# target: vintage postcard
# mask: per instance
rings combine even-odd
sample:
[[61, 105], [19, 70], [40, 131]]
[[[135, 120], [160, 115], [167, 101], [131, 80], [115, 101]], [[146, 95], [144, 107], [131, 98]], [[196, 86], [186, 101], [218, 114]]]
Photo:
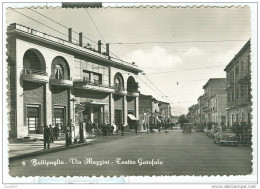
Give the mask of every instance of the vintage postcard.
[[170, 3], [166, 4], [116, 3], [59, 3], [3, 3], [3, 118], [3, 167], [4, 183], [186, 183], [204, 183], [219, 184], [228, 183], [251, 184], [245, 186], [254, 188], [257, 183], [257, 32], [257, 3], [203, 3]]

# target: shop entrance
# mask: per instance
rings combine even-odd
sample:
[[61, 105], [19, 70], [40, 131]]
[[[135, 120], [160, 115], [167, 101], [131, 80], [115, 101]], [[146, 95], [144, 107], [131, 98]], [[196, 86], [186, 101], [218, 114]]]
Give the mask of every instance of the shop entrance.
[[118, 127], [119, 126], [122, 124], [122, 110], [117, 110], [116, 108], [115, 113], [115, 123]]
[[27, 106], [27, 108], [26, 125], [28, 128], [29, 134], [39, 134], [40, 132], [40, 106]]
[[65, 108], [63, 107], [54, 107], [54, 123], [56, 126], [57, 124], [60, 130], [65, 130], [66, 125], [65, 114]]
[[99, 106], [87, 105], [86, 104], [85, 109], [83, 113], [83, 118], [85, 123], [89, 123], [87, 122], [91, 121], [91, 123], [96, 123], [99, 127], [100, 123], [103, 123], [103, 114], [102, 109], [103, 109], [102, 107], [104, 106]]

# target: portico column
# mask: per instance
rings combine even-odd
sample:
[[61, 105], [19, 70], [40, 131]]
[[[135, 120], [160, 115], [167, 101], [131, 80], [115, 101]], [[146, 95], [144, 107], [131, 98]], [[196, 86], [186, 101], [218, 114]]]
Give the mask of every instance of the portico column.
[[114, 122], [114, 100], [112, 92], [109, 96], [109, 117], [110, 115], [109, 121], [110, 119], [110, 124], [114, 124], [115, 120]]
[[46, 96], [46, 124], [48, 125], [52, 124], [53, 116], [52, 111], [53, 113], [52, 100], [51, 86], [49, 82], [47, 83], [46, 84], [46, 94], [45, 92]]
[[[135, 100], [135, 110], [136, 118], [138, 121], [137, 122], [141, 123], [139, 119], [140, 119], [139, 112], [139, 97], [136, 97]], [[138, 130], [142, 130], [142, 126], [140, 125], [138, 129]]]
[[128, 125], [128, 121], [127, 120], [128, 116], [127, 101], [127, 96], [125, 96], [123, 97], [123, 101], [124, 107], [123, 105], [124, 108], [123, 113], [124, 111], [123, 115], [124, 119], [123, 118], [124, 122], [123, 125], [126, 125], [124, 126]]
[[93, 124], [94, 122], [93, 109], [93, 107], [90, 107], [90, 119]]

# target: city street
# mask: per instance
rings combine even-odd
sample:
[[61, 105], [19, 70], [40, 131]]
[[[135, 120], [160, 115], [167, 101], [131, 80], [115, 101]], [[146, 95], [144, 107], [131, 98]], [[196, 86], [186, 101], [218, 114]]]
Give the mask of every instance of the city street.
[[[178, 129], [167, 132], [167, 134], [163, 131], [160, 133], [156, 132], [152, 134], [141, 133], [137, 135], [127, 136], [110, 136], [106, 139], [98, 139], [103, 140], [91, 145], [49, 154], [23, 160], [14, 161], [10, 163], [10, 176], [92, 176], [137, 175], [245, 175], [251, 173], [252, 160], [251, 148], [242, 146], [235, 147], [231, 146], [221, 146], [214, 144], [212, 139], [206, 136], [205, 132], [182, 133], [182, 130]], [[33, 164], [33, 159], [37, 159], [38, 164]], [[104, 165], [97, 165], [98, 161], [102, 161]], [[58, 165], [49, 164], [54, 162]], [[150, 164], [146, 165], [148, 159]], [[77, 158], [73, 160], [69, 158]]]

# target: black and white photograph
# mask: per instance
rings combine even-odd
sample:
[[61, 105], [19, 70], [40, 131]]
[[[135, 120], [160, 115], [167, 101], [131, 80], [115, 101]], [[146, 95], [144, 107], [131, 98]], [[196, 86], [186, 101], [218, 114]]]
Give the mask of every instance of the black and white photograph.
[[99, 181], [93, 180], [84, 181], [83, 177], [107, 177], [101, 183], [141, 183], [143, 180], [121, 180], [129, 177], [150, 178], [142, 182], [161, 183], [165, 181], [151, 180], [152, 176], [175, 178], [166, 183], [242, 183], [257, 184], [257, 66], [256, 7], [255, 3], [206, 4], [159, 4], [145, 5], [134, 3], [69, 2], [51, 3], [9, 3], [3, 5], [3, 102], [3, 145], [5, 176], [14, 183], [20, 179], [33, 183], [32, 178], [38, 178], [38, 183], [66, 183], [57, 178], [69, 179], [80, 176], [82, 182], [95, 183]]

